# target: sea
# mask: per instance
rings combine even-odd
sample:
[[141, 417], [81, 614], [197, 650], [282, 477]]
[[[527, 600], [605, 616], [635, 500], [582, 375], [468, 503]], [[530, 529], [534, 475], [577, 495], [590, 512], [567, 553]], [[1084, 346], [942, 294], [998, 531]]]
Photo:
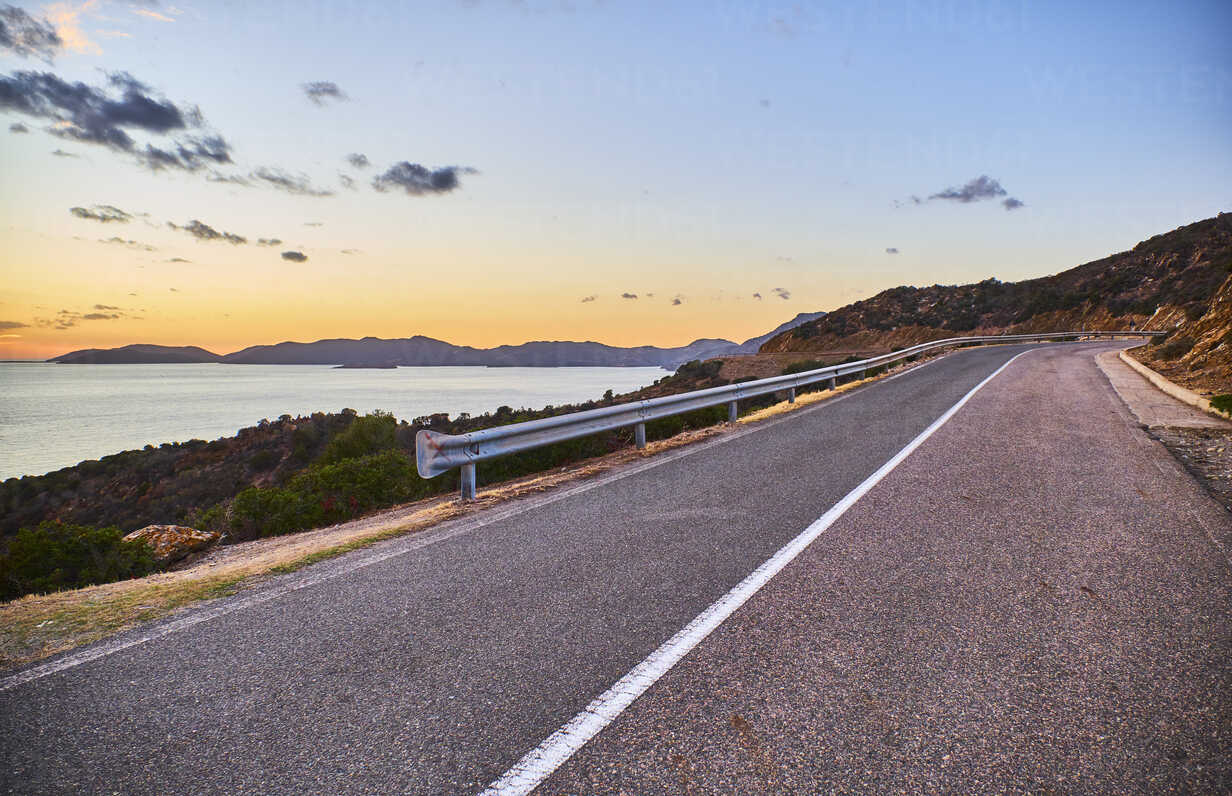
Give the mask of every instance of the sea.
[[348, 369], [311, 365], [155, 364], [61, 364], [41, 362], [0, 362], [0, 480], [25, 475], [38, 475], [117, 452], [165, 443], [232, 436], [241, 428], [256, 425], [260, 420], [353, 408], [361, 413], [379, 409], [405, 420], [436, 413], [480, 415], [504, 405], [531, 409], [597, 399], [609, 388], [618, 394], [645, 387], [668, 373], [659, 367], [405, 367], [393, 369]]

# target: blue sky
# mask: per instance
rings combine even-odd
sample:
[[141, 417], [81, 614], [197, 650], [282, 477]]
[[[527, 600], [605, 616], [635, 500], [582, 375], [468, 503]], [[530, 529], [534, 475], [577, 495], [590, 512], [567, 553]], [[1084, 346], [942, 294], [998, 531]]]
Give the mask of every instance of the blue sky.
[[[1139, 240], [1232, 207], [1232, 5], [1225, 3], [870, 2], [706, 2], [662, 4], [610, 2], [172, 3], [70, 2], [15, 5], [62, 34], [50, 62], [0, 47], [0, 77], [28, 69], [102, 87], [108, 71], [125, 70], [157, 97], [200, 110], [208, 129], [226, 138], [230, 164], [153, 172], [124, 151], [56, 136], [50, 120], [0, 106], [0, 206], [11, 243], [1, 257], [0, 316], [13, 325], [6, 345], [18, 355], [139, 341], [231, 348], [285, 339], [422, 333], [476, 346], [536, 339], [596, 339], [617, 344], [679, 344], [700, 336], [752, 337], [800, 311], [829, 309], [895, 285], [1043, 276], [1131, 246]], [[453, 190], [416, 194], [372, 189], [373, 177], [402, 162], [463, 169]], [[210, 182], [210, 174], [247, 177], [263, 166], [301, 177], [330, 196], [294, 195], [274, 188]], [[244, 246], [195, 239], [165, 225], [194, 219], [250, 239]], [[932, 197], [984, 175], [1006, 192], [970, 202]], [[146, 214], [120, 226], [75, 218], [68, 208], [100, 205]], [[334, 83], [345, 97], [312, 103], [301, 86], [316, 81]], [[275, 237], [308, 258], [296, 263], [251, 242]], [[82, 321], [94, 305], [123, 307], [116, 318]], [[172, 139], [128, 128], [140, 145]], [[373, 165], [355, 170], [343, 158], [362, 152]], [[98, 243], [118, 234], [135, 245]]]

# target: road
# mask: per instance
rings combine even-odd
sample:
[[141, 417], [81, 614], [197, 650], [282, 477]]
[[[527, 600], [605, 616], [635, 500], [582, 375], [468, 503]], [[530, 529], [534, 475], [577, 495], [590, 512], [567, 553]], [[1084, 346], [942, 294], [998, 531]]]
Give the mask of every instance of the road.
[[860, 485], [991, 374], [1024, 351], [633, 704], [548, 778], [541, 792], [1026, 791], [1225, 790], [1232, 781], [1232, 618], [1232, 521], [1136, 424], [1094, 365], [1095, 345], [973, 348], [713, 443], [669, 454], [563, 494], [528, 501], [321, 564], [202, 610], [200, 620], [131, 633], [90, 661], [67, 656], [53, 673], [0, 683], [0, 775], [5, 792], [464, 793], [481, 791]]

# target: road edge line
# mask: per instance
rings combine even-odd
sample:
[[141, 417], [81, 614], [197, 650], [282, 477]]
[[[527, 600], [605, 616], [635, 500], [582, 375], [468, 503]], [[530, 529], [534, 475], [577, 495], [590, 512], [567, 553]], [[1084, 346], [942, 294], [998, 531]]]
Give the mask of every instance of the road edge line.
[[907, 445], [723, 596], [717, 600], [565, 724], [522, 758], [483, 791], [480, 796], [519, 796], [529, 794], [644, 693], [686, 655], [746, 602], [924, 442], [943, 426], [978, 392], [1011, 364], [1029, 351], [1024, 351], [1011, 358], [973, 388]]

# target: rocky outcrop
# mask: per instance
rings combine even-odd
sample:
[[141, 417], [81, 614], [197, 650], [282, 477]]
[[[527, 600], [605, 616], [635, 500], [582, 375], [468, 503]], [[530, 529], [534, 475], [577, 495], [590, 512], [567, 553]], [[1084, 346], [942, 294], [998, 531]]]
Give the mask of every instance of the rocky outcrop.
[[185, 526], [163, 524], [161, 525], [150, 525], [128, 534], [123, 538], [127, 541], [143, 541], [151, 548], [158, 563], [163, 566], [178, 562], [197, 552], [203, 551], [218, 543], [221, 537], [219, 533], [203, 531]]

